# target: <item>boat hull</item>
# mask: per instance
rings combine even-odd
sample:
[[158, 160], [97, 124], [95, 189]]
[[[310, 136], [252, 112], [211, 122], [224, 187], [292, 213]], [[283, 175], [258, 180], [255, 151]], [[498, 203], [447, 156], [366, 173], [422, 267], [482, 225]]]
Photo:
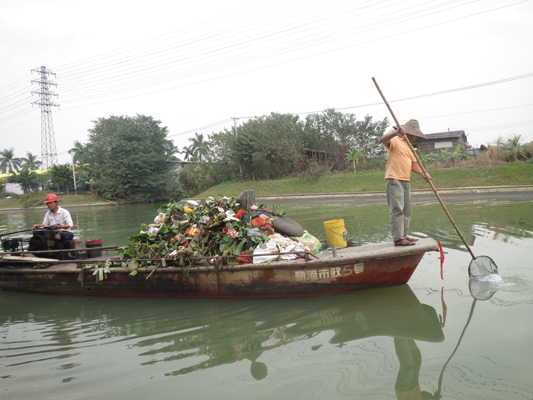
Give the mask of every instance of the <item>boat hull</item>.
[[137, 276], [130, 276], [130, 270], [121, 267], [111, 268], [105, 279], [98, 282], [90, 270], [83, 270], [72, 263], [56, 264], [44, 269], [35, 268], [31, 264], [23, 267], [4, 261], [0, 263], [0, 289], [42, 293], [121, 296], [210, 297], [248, 298], [265, 297], [317, 296], [357, 290], [401, 285], [407, 283], [426, 252], [438, 250], [438, 243], [432, 239], [421, 239], [415, 246], [395, 247], [390, 243], [373, 244], [339, 250], [336, 257], [327, 252], [319, 255], [320, 259], [276, 262], [261, 264], [192, 266], [188, 275], [179, 267], [142, 268], [138, 269]]

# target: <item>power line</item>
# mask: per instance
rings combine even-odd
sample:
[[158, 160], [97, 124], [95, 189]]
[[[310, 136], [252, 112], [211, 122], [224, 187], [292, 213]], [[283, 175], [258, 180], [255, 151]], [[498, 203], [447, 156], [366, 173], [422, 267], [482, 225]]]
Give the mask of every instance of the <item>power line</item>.
[[[168, 74], [159, 74], [160, 78], [154, 77], [140, 78], [146, 83], [139, 83], [142, 81], [137, 77], [133, 82], [128, 81], [124, 84], [115, 85], [116, 89], [110, 89], [107, 85], [105, 90], [98, 89], [88, 96], [80, 97], [80, 93], [69, 95], [68, 90], [64, 90], [65, 95], [65, 100], [67, 105], [78, 102], [85, 102], [85, 101], [98, 98], [111, 96], [129, 91], [135, 91], [144, 88], [153, 86], [155, 84], [167, 84], [171, 81], [193, 77], [199, 73], [204, 74], [207, 72], [214, 72], [220, 69], [220, 59], [218, 63], [213, 63], [216, 67], [204, 68], [200, 71], [192, 65], [190, 72], [185, 71], [185, 73], [182, 72], [180, 76], [174, 76], [170, 79]], [[400, 18], [407, 18], [411, 19], [416, 18], [426, 17], [428, 13], [443, 12], [442, 7], [449, 7], [445, 11], [455, 7], [464, 6], [464, 4], [454, 5], [458, 0], [441, 3], [443, 4], [432, 5], [428, 2], [422, 4], [418, 10], [413, 6], [401, 9], [399, 15], [394, 15], [399, 11], [393, 11], [383, 14], [388, 17], [379, 21], [381, 26], [390, 26], [390, 21], [396, 21], [396, 23], [402, 23], [406, 21]], [[251, 57], [248, 54], [246, 59], [235, 59], [230, 63], [223, 65], [224, 68], [254, 61], [258, 61], [265, 58], [276, 54], [276, 52], [272, 52], [270, 53], [261, 55], [257, 54]], [[159, 90], [139, 93], [133, 96], [139, 96], [162, 91], [175, 89], [179, 87], [188, 86], [192, 84], [197, 84], [215, 79], [219, 79], [238, 74], [243, 73], [243, 71], [238, 72], [209, 79], [200, 80], [189, 84], [163, 88]], [[290, 46], [280, 47], [274, 49], [279, 54], [286, 53], [294, 50], [295, 47], [301, 50], [303, 47], [303, 42], [299, 39], [293, 39], [301, 41], [295, 43]], [[373, 2], [372, 7], [369, 12], [375, 11], [381, 8], [391, 7], [391, 5], [386, 2]], [[286, 32], [283, 28], [272, 31], [266, 31], [260, 38], [269, 38], [274, 35], [278, 35], [282, 32]], [[308, 43], [305, 47], [319, 43], [324, 44], [324, 36], [322, 32], [318, 32], [314, 35], [319, 35], [323, 37], [319, 42], [318, 39], [310, 40], [306, 37]], [[361, 22], [368, 22], [371, 30], [378, 29], [375, 19], [379, 17], [373, 17]], [[316, 27], [306, 20], [307, 24], [299, 26], [299, 28], [311, 29], [305, 25], [311, 25], [316, 31]], [[253, 69], [254, 70], [265, 68], [275, 65], [279, 65], [281, 63], [276, 63]], [[347, 14], [347, 9], [341, 9], [336, 14]], [[116, 76], [110, 75], [110, 79], [114, 79], [115, 81], [128, 79], [126, 78], [116, 79]], [[98, 84], [102, 83], [101, 76], [94, 78]], [[321, 24], [329, 24], [337, 22], [339, 20], [331, 20]], [[129, 73], [134, 74], [139, 73], [139, 69], [133, 69]], [[156, 64], [155, 66], [150, 68], [154, 70], [159, 68], [162, 64]], [[244, 42], [242, 40], [238, 43], [241, 45], [249, 41], [247, 36]], [[76, 88], [80, 88], [83, 84], [78, 83], [82, 80], [78, 79]], [[211, 34], [205, 34], [206, 40], [212, 38]], [[284, 61], [283, 63], [298, 60], [303, 58], [297, 58], [288, 61]], [[126, 96], [115, 100], [119, 100], [132, 97], [132, 96]], [[360, 30], [364, 25], [359, 24], [356, 29]], [[77, 71], [78, 76], [80, 73], [86, 74], [87, 71]], [[215, 48], [216, 52], [220, 52], [221, 48]], [[306, 31], [300, 29], [300, 34]], [[357, 8], [354, 10], [359, 10], [364, 7]], [[352, 34], [357, 31], [352, 29]], [[217, 32], [217, 36], [221, 36], [220, 33]], [[120, 72], [124, 75], [124, 69]], [[420, 29], [427, 29], [427, 26]], [[296, 29], [292, 27], [289, 29], [293, 30]], [[478, 15], [482, 13], [478, 13], [473, 15]], [[428, 7], [423, 8], [426, 4]], [[426, 14], [419, 15], [424, 12]], [[257, 43], [252, 41], [252, 44]], [[318, 54], [325, 54], [324, 52]], [[362, 4], [364, 5], [368, 2]], [[68, 89], [68, 84], [66, 86]]]
[[490, 112], [511, 109], [525, 107], [529, 107], [533, 106], [533, 103], [529, 104], [520, 105], [512, 106], [495, 108], [480, 110], [466, 112], [456, 113], [447, 114], [435, 116], [425, 117], [420, 117], [420, 120], [424, 120], [438, 118], [453, 116], [462, 115], [468, 115], [478, 113]]
[[533, 124], [533, 120], [527, 120], [529, 121], [516, 122], [516, 123], [500, 125], [496, 126], [484, 127], [476, 127], [470, 128], [467, 130], [472, 131], [486, 131], [497, 130], [505, 128], [514, 128], [523, 126], [532, 125]]
[[22, 83], [27, 84], [28, 79], [28, 77], [32, 75], [28, 75], [23, 78], [12, 83], [0, 89], [1, 93], [2, 92], [8, 91], [9, 88], [13, 86], [16, 86], [22, 84]]
[[[128, 51], [124, 50], [133, 47], [144, 47], [152, 45], [155, 42], [169, 40], [169, 38], [160, 40], [159, 39], [170, 36], [170, 38], [182, 35], [189, 32], [189, 28], [184, 28], [179, 30], [162, 35], [137, 43], [107, 52], [93, 57], [89, 57], [85, 59], [55, 67], [55, 70], [62, 71], [62, 68], [68, 67], [78, 69], [80, 64], [86, 65], [91, 60], [98, 60], [107, 58], [111, 55], [115, 56], [119, 54], [123, 54]], [[195, 26], [196, 30], [203, 26], [212, 26], [212, 23], [218, 20], [224, 20], [231, 16], [235, 17], [235, 12], [233, 10], [225, 14], [206, 20]], [[266, 0], [258, 4], [253, 4], [242, 9], [243, 10], [258, 6], [265, 3], [272, 7], [272, 1]], [[281, 0], [273, 4], [283, 3], [285, 0]]]
[[228, 122], [232, 120], [228, 118], [228, 119], [223, 120], [204, 126], [183, 132], [178, 133], [166, 136], [169, 137], [173, 137], [182, 135], [190, 133], [194, 133], [198, 131], [210, 128], [215, 126], [219, 126]]
[[[329, 11], [330, 3], [317, 2], [271, 10], [272, 2], [265, 2], [251, 5], [239, 11], [241, 16], [248, 17], [249, 12], [265, 9], [268, 17], [286, 23], [279, 27], [267, 28], [271, 20], [267, 18], [259, 18], [243, 24], [232, 24], [230, 29], [205, 31], [207, 27], [212, 28], [214, 22], [221, 23], [225, 18], [217, 17], [192, 29], [186, 28], [108, 53], [61, 66], [66, 77], [72, 71], [62, 87], [67, 110], [126, 99], [198, 84], [322, 55], [378, 40], [382, 40], [502, 9], [523, 3], [528, 0], [521, 1], [401, 32], [395, 34], [324, 51], [315, 51], [312, 55], [301, 56], [300, 52], [307, 48], [320, 46], [342, 38], [352, 37], [396, 24], [400, 24], [458, 8], [473, 3], [456, 0], [446, 1], [428, 1], [415, 6], [396, 8], [401, 2], [385, 1], [368, 1], [334, 9]], [[18, 118], [27, 114], [16, 110], [16, 103], [8, 107], [14, 112], [2, 118], [1, 123]], [[153, 49], [152, 44], [166, 43], [183, 35], [193, 36], [170, 46]], [[183, 50], [200, 45], [205, 47], [194, 48], [180, 58], [176, 58], [166, 49]], [[107, 77], [114, 85], [89, 91], [82, 89], [103, 83], [103, 77]], [[81, 80], [79, 74], [87, 74], [88, 70], [78, 67], [81, 63], [94, 71], [92, 78]], [[128, 69], [120, 68], [114, 72], [108, 68], [113, 61], [128, 65]], [[343, 25], [339, 23], [358, 13], [357, 24]], [[276, 63], [272, 57], [290, 53], [290, 58]], [[306, 12], [315, 12], [322, 11], [320, 17], [305, 19]], [[270, 63], [255, 67], [251, 64], [266, 59], [273, 59]], [[248, 35], [248, 30], [257, 25], [263, 30]], [[170, 83], [179, 80], [189, 80], [198, 79], [170, 87]], [[154, 62], [146, 57], [161, 54], [164, 60], [159, 59]], [[370, 106], [375, 104], [346, 107], [338, 110]], [[423, 97], [446, 93], [437, 92], [418, 96]], [[229, 69], [243, 66], [240, 70], [224, 73]], [[234, 11], [230, 11], [225, 17], [233, 17]], [[407, 101], [418, 97], [394, 100]], [[160, 70], [168, 63], [168, 69]], [[174, 74], [176, 64], [179, 72]], [[78, 106], [72, 106], [77, 103], [83, 103]], [[158, 84], [161, 88], [153, 89]], [[281, 1], [274, 4], [285, 4]], [[99, 100], [88, 104], [92, 100]]]
[[[533, 73], [530, 73], [521, 75], [483, 83], [467, 86], [452, 89], [413, 96], [404, 98], [398, 99], [389, 100], [389, 103], [400, 102], [434, 96], [458, 92], [462, 91], [475, 89], [487, 86], [496, 85], [496, 84], [505, 83], [517, 80], [522, 79], [533, 77]], [[375, 103], [370, 103], [345, 107], [333, 108], [337, 111], [347, 110], [351, 109], [364, 108], [374, 106], [380, 106], [384, 104], [381, 102], [373, 102]], [[300, 115], [311, 114], [321, 112], [324, 110], [319, 111], [309, 111], [294, 113], [296, 115]], [[237, 118], [249, 119], [256, 117], [239, 117]]]
[[[515, 108], [524, 107], [528, 107], [533, 106], [533, 104], [526, 104], [522, 105], [518, 105], [514, 106], [479, 110], [468, 112], [447, 114], [435, 116], [427, 117], [419, 117], [420, 120], [424, 120], [428, 119], [445, 117], [459, 115], [470, 114], [486, 112], [490, 112]], [[237, 117], [220, 121], [209, 125], [197, 128], [169, 136], [176, 136], [195, 132], [200, 131], [207, 128], [224, 124], [231, 120], [248, 119], [255, 119], [260, 117], [254, 116], [249, 116], [245, 117]], [[289, 113], [292, 115], [303, 115], [319, 113], [325, 111], [323, 110], [319, 111], [310, 111], [294, 113]], [[529, 125], [531, 121], [520, 122], [522, 123], [502, 125], [499, 127], [519, 126]], [[362, 105], [360, 106], [347, 107], [343, 109], [365, 107], [369, 105]], [[482, 129], [492, 130], [492, 128], [473, 128], [473, 130], [484, 130]], [[374, 103], [370, 105], [382, 105], [382, 103]], [[342, 110], [339, 108], [335, 108], [336, 111]]]
[[[137, 78], [134, 85], [127, 83], [128, 87], [121, 86], [117, 85], [117, 90], [113, 92], [114, 91], [108, 91], [100, 94], [105, 95], [110, 95], [118, 93], [125, 90], [129, 90], [130, 91], [138, 89], [160, 83], [167, 83], [170, 81], [180, 79], [188, 77], [182, 73], [182, 76], [174, 76], [169, 80], [168, 75], [164, 74], [160, 74], [161, 77], [159, 81], [154, 81], [154, 78], [142, 78], [145, 79], [151, 79], [145, 83], [147, 84], [141, 85], [138, 83], [139, 79]], [[255, 60], [256, 61], [263, 59], [269, 56], [273, 55], [273, 53], [270, 53], [266, 55], [255, 55], [253, 58], [248, 55], [246, 60], [240, 60], [236, 59], [232, 64], [237, 65], [240, 63], [242, 64], [243, 62], [248, 63]], [[290, 47], [285, 46], [286, 50], [283, 50], [283, 48], [277, 48], [277, 54], [281, 54], [289, 52], [294, 50], [294, 46], [301, 48], [304, 48], [301, 46], [302, 42], [300, 40], [300, 46], [295, 45]], [[211, 71], [215, 71], [221, 69], [218, 67], [210, 68]], [[175, 89], [176, 87], [168, 88], [159, 90], [157, 91]], [[83, 98], [74, 101], [82, 101], [87, 100], [87, 98]], [[262, 66], [261, 69], [266, 68], [273, 65], [271, 64], [266, 66]], [[323, 44], [326, 41], [322, 38], [319, 43]], [[194, 71], [196, 72], [193, 76], [198, 74], [197, 67]], [[138, 70], [132, 70], [131, 74], [132, 73], [139, 72]], [[216, 64], [217, 66], [221, 64], [219, 59]], [[412, 14], [404, 14], [403, 17], [409, 16]], [[152, 92], [138, 94], [141, 95], [151, 93], [154, 91], [150, 91]], [[268, 32], [268, 35], [272, 36], [272, 32]], [[95, 98], [100, 96], [96, 95], [91, 97]], [[294, 59], [285, 62], [295, 61], [295, 59]], [[314, 44], [316, 44], [318, 39], [316, 39]], [[202, 73], [206, 72], [205, 70], [200, 72]], [[229, 75], [224, 75], [223, 77], [227, 77]], [[445, 3], [448, 4], [456, 1]], [[372, 29], [376, 29], [375, 25]], [[217, 77], [217, 79], [223, 78], [221, 77]], [[178, 86], [178, 87], [182, 87], [184, 85]], [[423, 16], [427, 16], [427, 14], [423, 15]], [[391, 26], [388, 23], [387, 26]], [[257, 44], [254, 41], [253, 44]], [[313, 45], [313, 42], [309, 43]], [[318, 54], [324, 54], [323, 52]], [[397, 21], [398, 23], [402, 21]], [[279, 64], [274, 64], [275, 65], [280, 65]], [[231, 76], [235, 74], [230, 74]], [[200, 81], [205, 83], [205, 81]], [[195, 84], [199, 82], [194, 82]], [[300, 59], [302, 58], [295, 58]], [[459, 6], [454, 6], [457, 7]], [[420, 12], [422, 11], [417, 11]], [[304, 46], [307, 47], [309, 46]], [[243, 72], [238, 72], [241, 73]]]

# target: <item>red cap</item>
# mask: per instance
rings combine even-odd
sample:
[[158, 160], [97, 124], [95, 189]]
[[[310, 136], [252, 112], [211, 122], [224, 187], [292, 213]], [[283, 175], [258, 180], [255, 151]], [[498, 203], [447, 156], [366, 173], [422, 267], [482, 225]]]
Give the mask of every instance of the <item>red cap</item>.
[[44, 203], [56, 202], [58, 201], [58, 197], [54, 194], [48, 194], [45, 199]]

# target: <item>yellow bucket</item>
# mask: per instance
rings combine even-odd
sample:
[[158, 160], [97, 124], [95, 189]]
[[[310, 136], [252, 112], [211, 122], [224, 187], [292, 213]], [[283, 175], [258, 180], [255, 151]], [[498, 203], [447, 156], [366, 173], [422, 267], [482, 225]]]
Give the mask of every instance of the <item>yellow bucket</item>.
[[345, 228], [344, 222], [343, 218], [324, 222], [324, 228], [325, 228], [329, 246], [331, 246], [334, 244], [338, 247], [342, 248], [347, 247], [347, 232]]

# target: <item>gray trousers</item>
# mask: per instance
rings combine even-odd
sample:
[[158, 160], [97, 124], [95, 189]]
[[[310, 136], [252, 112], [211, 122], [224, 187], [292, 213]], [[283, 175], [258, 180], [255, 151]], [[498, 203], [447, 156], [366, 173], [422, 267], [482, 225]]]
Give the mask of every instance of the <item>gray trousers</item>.
[[386, 179], [386, 187], [387, 201], [390, 213], [391, 232], [393, 241], [395, 242], [403, 238], [407, 235], [411, 217], [411, 197], [410, 182], [393, 179]]

